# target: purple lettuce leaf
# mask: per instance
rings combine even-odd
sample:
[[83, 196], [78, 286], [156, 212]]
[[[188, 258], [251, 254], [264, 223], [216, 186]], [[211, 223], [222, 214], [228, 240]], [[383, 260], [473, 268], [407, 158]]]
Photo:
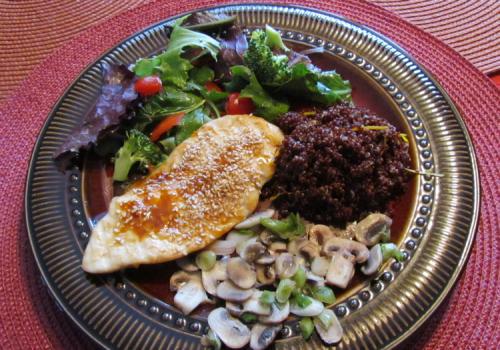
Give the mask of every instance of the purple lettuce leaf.
[[127, 119], [127, 111], [129, 106], [139, 98], [134, 88], [136, 78], [133, 72], [129, 71], [124, 65], [120, 65], [102, 64], [104, 83], [100, 94], [94, 106], [82, 119], [82, 123], [74, 129], [54, 155], [55, 160], [66, 163], [77, 155], [81, 151], [89, 149], [109, 133], [115, 131], [117, 127], [123, 120]]

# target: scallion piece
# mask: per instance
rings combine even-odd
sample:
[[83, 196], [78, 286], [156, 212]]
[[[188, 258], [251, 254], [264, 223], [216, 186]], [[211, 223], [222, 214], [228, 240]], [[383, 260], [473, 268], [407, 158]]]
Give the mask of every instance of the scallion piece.
[[320, 322], [324, 329], [328, 329], [332, 324], [335, 317], [334, 312], [329, 309], [324, 309], [322, 313], [321, 314], [317, 316], [317, 318]]
[[302, 288], [305, 284], [307, 277], [305, 271], [302, 267], [299, 267], [297, 271], [292, 278], [295, 283], [297, 288]]
[[201, 344], [206, 347], [210, 347], [213, 350], [220, 350], [221, 348], [221, 342], [218, 336], [210, 329], [207, 334], [202, 336], [201, 340]]
[[264, 290], [259, 298], [260, 303], [264, 304], [265, 305], [270, 305], [274, 303], [275, 299], [275, 293], [270, 291], [266, 291], [268, 290], [265, 291]]
[[307, 296], [302, 293], [299, 293], [294, 296], [294, 300], [299, 307], [303, 309], [304, 308], [308, 307], [312, 303], [313, 299]]
[[216, 256], [214, 252], [210, 251], [207, 250], [200, 253], [196, 256], [195, 262], [198, 267], [203, 271], [207, 271], [211, 270], [214, 266], [216, 262]]
[[308, 317], [304, 317], [299, 321], [299, 325], [303, 339], [307, 340], [308, 339], [309, 339], [312, 334], [314, 330], [314, 325], [312, 320]]
[[316, 299], [326, 304], [332, 304], [334, 303], [336, 299], [333, 291], [331, 288], [324, 286], [317, 286], [312, 288], [312, 296]]
[[255, 314], [247, 312], [244, 312], [240, 317], [240, 319], [243, 323], [248, 324], [254, 323], [257, 322], [257, 317]]
[[391, 258], [395, 258], [396, 260], [400, 262], [404, 260], [404, 256], [403, 254], [394, 243], [384, 243], [380, 244], [382, 252], [384, 262]]
[[284, 279], [282, 280], [281, 280], [276, 291], [276, 300], [281, 303], [285, 303], [290, 297], [291, 294], [295, 287], [295, 282], [289, 279]]

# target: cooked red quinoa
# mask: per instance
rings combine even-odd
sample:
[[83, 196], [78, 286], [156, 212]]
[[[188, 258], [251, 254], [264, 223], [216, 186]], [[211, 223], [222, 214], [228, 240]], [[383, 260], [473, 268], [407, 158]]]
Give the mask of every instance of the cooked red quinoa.
[[[406, 190], [410, 175], [404, 168], [411, 168], [411, 162], [407, 144], [403, 141], [395, 127], [383, 118], [373, 115], [369, 111], [345, 104], [340, 104], [307, 116], [297, 112], [288, 112], [276, 122], [286, 135], [278, 157], [275, 175], [263, 190], [263, 198], [277, 196], [274, 202], [282, 217], [296, 211], [305, 218], [316, 223], [341, 225], [358, 219], [369, 212], [386, 211], [388, 203]], [[372, 130], [371, 126], [383, 126], [382, 130]]]

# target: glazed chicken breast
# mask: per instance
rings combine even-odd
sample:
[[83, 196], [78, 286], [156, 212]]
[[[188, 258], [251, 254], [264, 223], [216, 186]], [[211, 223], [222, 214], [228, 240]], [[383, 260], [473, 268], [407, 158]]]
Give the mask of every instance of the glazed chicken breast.
[[95, 227], [85, 251], [82, 265], [84, 270], [91, 273], [107, 273], [138, 265], [160, 263], [175, 259], [204, 248], [226, 233], [255, 210], [262, 187], [273, 175], [275, 168], [275, 160], [284, 136], [279, 128], [258, 117], [249, 115], [231, 115], [214, 120], [204, 125], [174, 150], [165, 162], [160, 165], [147, 177], [133, 184], [123, 195], [113, 198], [108, 212]]

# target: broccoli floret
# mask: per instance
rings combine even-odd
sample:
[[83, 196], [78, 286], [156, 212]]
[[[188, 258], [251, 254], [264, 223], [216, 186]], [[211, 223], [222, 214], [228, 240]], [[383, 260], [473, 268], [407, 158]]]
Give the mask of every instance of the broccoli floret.
[[291, 71], [288, 65], [288, 57], [285, 55], [274, 55], [268, 43], [268, 34], [262, 30], [257, 30], [252, 33], [248, 48], [244, 56], [244, 62], [254, 73], [261, 84], [272, 86], [280, 86], [288, 82], [291, 78]]
[[145, 167], [149, 165], [156, 165], [164, 159], [164, 155], [159, 147], [152, 142], [150, 140], [146, 135], [135, 129], [133, 129], [127, 134], [127, 138], [124, 144], [118, 151], [115, 158], [115, 164], [113, 178], [116, 181], [125, 181], [127, 178], [132, 166], [138, 162], [141, 167]]

